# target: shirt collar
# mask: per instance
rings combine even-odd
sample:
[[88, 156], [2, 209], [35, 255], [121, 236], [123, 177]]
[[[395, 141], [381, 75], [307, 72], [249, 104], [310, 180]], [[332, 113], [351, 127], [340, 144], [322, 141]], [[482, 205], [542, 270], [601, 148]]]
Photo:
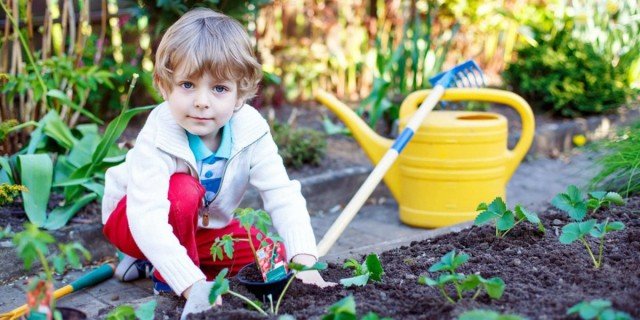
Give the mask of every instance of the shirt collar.
[[228, 159], [230, 157], [232, 144], [231, 137], [231, 126], [229, 122], [228, 124], [223, 127], [222, 130], [221, 142], [217, 150], [214, 152], [207, 147], [199, 136], [187, 132], [187, 135], [190, 149], [191, 149], [195, 157], [196, 161], [201, 161], [211, 157]]

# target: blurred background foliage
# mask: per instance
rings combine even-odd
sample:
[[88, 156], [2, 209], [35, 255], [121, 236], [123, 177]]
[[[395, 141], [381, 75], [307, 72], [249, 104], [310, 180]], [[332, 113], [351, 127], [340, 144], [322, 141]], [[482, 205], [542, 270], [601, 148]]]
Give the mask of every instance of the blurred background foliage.
[[[563, 116], [574, 116], [609, 111], [636, 97], [640, 71], [638, 48], [639, 9], [635, 0], [573, 0], [351, 0], [335, 1], [313, 0], [281, 1], [257, 0], [232, 1], [218, 0], [195, 1], [155, 0], [122, 1], [112, 0], [89, 1], [85, 0], [0, 0], [3, 5], [0, 20], [3, 32], [0, 42], [0, 123], [15, 118], [22, 130], [12, 130], [2, 146], [2, 154], [13, 153], [23, 148], [33, 127], [25, 124], [37, 122], [51, 109], [56, 110], [65, 124], [72, 128], [79, 122], [103, 123], [117, 114], [133, 73], [140, 74], [139, 84], [132, 95], [132, 106], [159, 103], [160, 98], [152, 85], [153, 53], [165, 29], [191, 7], [203, 6], [222, 11], [240, 20], [250, 32], [265, 73], [265, 81], [253, 104], [257, 107], [310, 102], [314, 88], [322, 88], [355, 106], [371, 125], [395, 120], [400, 101], [408, 92], [427, 87], [429, 77], [464, 60], [474, 58], [486, 73], [490, 85], [507, 87], [525, 96], [540, 110]], [[572, 70], [560, 70], [570, 64]]]

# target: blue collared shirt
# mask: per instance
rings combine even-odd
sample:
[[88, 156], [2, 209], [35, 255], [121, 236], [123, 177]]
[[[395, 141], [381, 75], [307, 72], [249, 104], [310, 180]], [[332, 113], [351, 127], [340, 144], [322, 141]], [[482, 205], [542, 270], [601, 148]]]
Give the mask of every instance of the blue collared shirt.
[[215, 152], [211, 150], [207, 147], [199, 136], [191, 134], [187, 132], [189, 146], [195, 157], [198, 170], [199, 179], [205, 190], [205, 200], [207, 203], [211, 201], [219, 190], [226, 163], [231, 154], [232, 143], [231, 134], [231, 125], [229, 123], [222, 128], [221, 143]]

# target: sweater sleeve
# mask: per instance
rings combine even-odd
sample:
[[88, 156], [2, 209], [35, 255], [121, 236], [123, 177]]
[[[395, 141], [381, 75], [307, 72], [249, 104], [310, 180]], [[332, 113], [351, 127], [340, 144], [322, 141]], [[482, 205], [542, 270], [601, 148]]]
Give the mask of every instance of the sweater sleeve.
[[203, 273], [188, 256], [186, 250], [179, 242], [175, 235], [169, 222], [170, 203], [168, 199], [169, 182], [171, 173], [175, 171], [175, 161], [168, 155], [155, 147], [151, 131], [140, 135], [135, 147], [127, 155], [129, 181], [127, 191], [127, 216], [131, 233], [137, 245], [147, 258], [160, 273], [174, 291], [179, 295], [187, 288], [197, 281], [206, 278]]
[[283, 239], [287, 254], [287, 260], [291, 259], [298, 254], [308, 254], [318, 257], [315, 238], [306, 206], [306, 202], [301, 192], [301, 187], [299, 182], [295, 180], [290, 180], [271, 134], [268, 133], [257, 141], [251, 156], [250, 184], [257, 188], [263, 201], [265, 210], [271, 215], [275, 229]]

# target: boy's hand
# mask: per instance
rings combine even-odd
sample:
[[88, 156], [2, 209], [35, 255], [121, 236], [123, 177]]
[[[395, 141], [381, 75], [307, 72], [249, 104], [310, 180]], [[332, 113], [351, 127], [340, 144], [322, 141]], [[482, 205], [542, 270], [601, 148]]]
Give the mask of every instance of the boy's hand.
[[[194, 313], [199, 313], [211, 309], [212, 307], [208, 300], [211, 289], [214, 283], [203, 280], [201, 280], [192, 285], [188, 290], [188, 294], [184, 295], [187, 299], [182, 313], [180, 319], [185, 320], [189, 314]], [[216, 300], [215, 305], [218, 306], [223, 303], [220, 295]]]
[[[321, 288], [333, 286], [337, 285], [337, 283], [329, 282], [325, 281], [317, 270], [311, 270], [309, 271], [300, 272], [296, 274], [296, 278], [300, 280], [306, 284], [312, 284], [316, 285]], [[314, 256], [305, 254], [299, 254], [292, 258], [293, 262], [307, 266], [312, 266], [317, 260]]]

